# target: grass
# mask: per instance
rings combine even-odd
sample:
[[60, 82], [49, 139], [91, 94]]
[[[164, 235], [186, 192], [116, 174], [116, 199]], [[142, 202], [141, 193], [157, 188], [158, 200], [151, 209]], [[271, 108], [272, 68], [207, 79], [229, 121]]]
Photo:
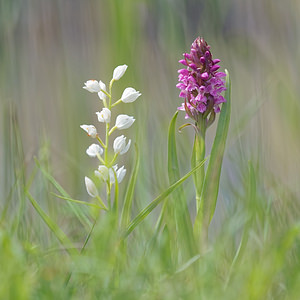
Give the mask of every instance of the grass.
[[[0, 78], [1, 119], [0, 140], [0, 299], [298, 299], [300, 291], [299, 186], [298, 88], [299, 58], [296, 52], [300, 27], [298, 19], [299, 4], [265, 0], [255, 3], [188, 1], [87, 1], [84, 6], [78, 2], [74, 5], [66, 1], [48, 3], [41, 1], [32, 9], [30, 2], [1, 0], [0, 5]], [[232, 81], [232, 112], [224, 156], [215, 213], [209, 225], [208, 247], [200, 253], [193, 239], [192, 225], [197, 217], [193, 181], [191, 176], [171, 191], [170, 187], [191, 170], [190, 162], [193, 140], [193, 130], [185, 127], [180, 134], [177, 130], [184, 121], [182, 113], [172, 117], [180, 103], [176, 87], [178, 60], [194, 38], [202, 34], [212, 46], [214, 56], [220, 58], [223, 66], [230, 70]], [[122, 217], [118, 230], [113, 214], [99, 213], [98, 208], [62, 199], [89, 200], [84, 187], [84, 178], [94, 166], [86, 156], [87, 139], [78, 126], [91, 119], [98, 106], [80, 87], [89, 77], [109, 81], [113, 67], [125, 63], [129, 65], [124, 81], [116, 84], [116, 95], [130, 84], [144, 95], [132, 105], [124, 107], [125, 113], [136, 116], [136, 124], [127, 134], [139, 146], [135, 152], [133, 148], [124, 160], [129, 172], [119, 187], [119, 212]], [[217, 122], [207, 132], [207, 154], [218, 155], [213, 149]], [[216, 205], [212, 200], [207, 210]], [[212, 180], [206, 179], [208, 190]]]

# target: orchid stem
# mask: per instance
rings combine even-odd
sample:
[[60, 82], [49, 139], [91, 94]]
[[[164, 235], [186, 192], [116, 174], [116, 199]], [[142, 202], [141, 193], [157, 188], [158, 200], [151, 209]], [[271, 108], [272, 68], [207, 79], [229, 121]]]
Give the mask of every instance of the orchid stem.
[[106, 148], [106, 146], [100, 137], [97, 135], [97, 139], [101, 145], [105, 148]]
[[122, 99], [119, 99], [119, 100], [114, 103], [113, 103], [111, 107], [113, 107], [120, 103], [121, 101], [122, 103]]
[[[205, 140], [206, 126], [205, 121], [207, 121], [203, 118], [198, 122], [196, 124], [197, 131], [196, 131], [193, 150], [192, 159], [192, 166], [194, 166], [200, 163], [205, 157]], [[199, 211], [200, 205], [202, 188], [204, 180], [205, 174], [204, 166], [202, 166], [194, 175], [193, 177], [195, 186], [196, 194], [196, 202], [197, 212]]]
[[101, 196], [98, 196], [96, 197], [99, 203], [104, 210], [108, 211], [109, 210], [100, 197]]

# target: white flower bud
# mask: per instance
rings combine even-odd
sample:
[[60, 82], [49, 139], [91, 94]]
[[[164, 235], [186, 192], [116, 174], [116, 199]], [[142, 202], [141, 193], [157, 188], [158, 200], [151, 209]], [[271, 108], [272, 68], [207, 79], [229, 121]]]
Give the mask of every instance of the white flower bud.
[[85, 178], [85, 183], [87, 192], [91, 197], [95, 197], [98, 196], [98, 191], [94, 183], [90, 178], [86, 177]]
[[115, 179], [113, 169], [116, 173], [117, 175], [117, 170], [118, 166], [117, 164], [115, 165], [111, 168], [109, 170], [109, 175], [110, 183], [115, 183]]
[[106, 166], [102, 165], [101, 164], [95, 172], [94, 172], [97, 177], [104, 181], [107, 181], [108, 180], [109, 172], [108, 168]]
[[126, 103], [130, 103], [135, 101], [140, 95], [141, 97], [141, 93], [140, 92], [135, 90], [134, 88], [129, 87], [124, 90], [121, 98], [122, 102]]
[[131, 142], [131, 140], [129, 140], [127, 146], [126, 143], [126, 137], [124, 137], [124, 135], [118, 137], [114, 140], [113, 147], [115, 154], [121, 154], [121, 155], [126, 153], [129, 149]]
[[101, 155], [103, 154], [103, 149], [97, 144], [93, 144], [91, 145], [90, 145], [88, 149], [86, 151], [87, 155], [89, 155], [91, 157], [96, 157], [98, 154]]
[[83, 130], [87, 132], [88, 136], [93, 137], [91, 138], [96, 138], [97, 136], [97, 131], [95, 127], [96, 126], [91, 125], [87, 125], [83, 124], [85, 125], [80, 125], [80, 126]]
[[128, 66], [124, 64], [124, 65], [117, 66], [114, 70], [113, 73], [113, 79], [115, 80], [119, 80], [124, 74]]
[[126, 170], [123, 165], [122, 167], [118, 169], [117, 173], [117, 177], [118, 183], [121, 183], [126, 174]]
[[85, 84], [85, 86], [83, 88], [87, 90], [92, 93], [98, 92], [96, 93], [100, 92], [100, 86], [98, 81], [94, 80], [89, 80], [83, 84]]
[[134, 123], [135, 119], [133, 117], [123, 114], [122, 114], [118, 116], [117, 115], [115, 127], [120, 130], [122, 129], [126, 129], [128, 128]]
[[115, 183], [114, 170], [116, 173], [116, 175], [118, 183], [121, 183], [126, 173], [126, 170], [123, 165], [122, 167], [118, 169], [118, 165], [116, 163], [116, 165], [109, 169], [110, 184], [111, 183]]
[[[98, 96], [101, 100], [105, 100], [107, 99], [107, 95], [103, 92], [102, 91], [98, 92]], [[107, 92], [105, 83], [103, 83], [100, 79], [99, 83], [100, 89], [105, 91], [106, 92]]]
[[96, 113], [98, 117], [98, 121], [101, 122], [109, 123], [111, 118], [111, 111], [107, 108], [103, 108], [101, 112], [96, 112]]

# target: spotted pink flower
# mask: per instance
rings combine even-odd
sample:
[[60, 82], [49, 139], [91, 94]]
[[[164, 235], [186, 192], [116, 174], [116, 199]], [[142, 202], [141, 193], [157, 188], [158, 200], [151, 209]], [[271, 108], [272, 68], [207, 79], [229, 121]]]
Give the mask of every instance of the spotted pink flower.
[[210, 47], [203, 38], [198, 37], [192, 44], [190, 53], [183, 53], [184, 59], [178, 61], [186, 67], [186, 68], [178, 70], [179, 75], [178, 78], [180, 82], [176, 85], [180, 90], [179, 97], [184, 98], [184, 101], [178, 109], [186, 112], [186, 118], [189, 117], [197, 121], [202, 117], [207, 117], [209, 113], [215, 114], [219, 112], [221, 103], [226, 102], [225, 98], [220, 94], [226, 90], [224, 77], [227, 75], [222, 72], [218, 72], [220, 59], [212, 59], [212, 55], [210, 51]]

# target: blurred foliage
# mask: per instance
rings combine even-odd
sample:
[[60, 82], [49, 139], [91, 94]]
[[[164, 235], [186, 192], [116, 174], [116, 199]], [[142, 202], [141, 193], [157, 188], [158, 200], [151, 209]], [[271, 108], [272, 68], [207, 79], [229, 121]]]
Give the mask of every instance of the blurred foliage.
[[[216, 0], [65, 0], [61, 1], [0, 0], [0, 191], [0, 298], [11, 299], [200, 299], [299, 299], [299, 267], [299, 186], [300, 144], [299, 133], [300, 87], [298, 83], [300, 64], [300, 2], [295, 0], [226, 1]], [[121, 94], [127, 83], [135, 82], [133, 87], [141, 91], [142, 95], [134, 105], [122, 107], [124, 113], [133, 114], [136, 118], [135, 126], [125, 134], [140, 144], [141, 160], [133, 211], [144, 207], [168, 185], [167, 170], [167, 127], [172, 115], [181, 102], [176, 88], [178, 61], [198, 35], [203, 36], [211, 46], [215, 58], [221, 58], [221, 67], [229, 69], [232, 80], [232, 116], [222, 174], [217, 210], [210, 232], [212, 250], [195, 262], [202, 265], [196, 277], [192, 266], [177, 274], [170, 258], [169, 236], [173, 234], [165, 228], [151, 252], [147, 252], [155, 218], [153, 213], [129, 241], [127, 263], [121, 267], [120, 277], [112, 281], [111, 267], [114, 263], [114, 237], [105, 224], [105, 220], [98, 224], [95, 237], [89, 246], [89, 251], [75, 262], [71, 262], [54, 237], [39, 218], [26, 198], [24, 191], [26, 185], [40, 204], [72, 240], [82, 244], [87, 230], [78, 222], [68, 205], [50, 194], [55, 189], [35, 166], [33, 157], [38, 156], [41, 163], [74, 198], [87, 200], [83, 179], [93, 162], [85, 155], [88, 139], [79, 128], [80, 124], [96, 122], [95, 111], [99, 110], [98, 99], [82, 89], [83, 82], [89, 79], [100, 79], [108, 84], [115, 66], [126, 63], [129, 67], [123, 81], [116, 83], [116, 93]], [[182, 175], [190, 169], [193, 130], [185, 129], [177, 137], [179, 163]], [[188, 181], [184, 187], [188, 199], [193, 199], [192, 182]], [[208, 143], [212, 143], [216, 127], [216, 123], [208, 132]], [[67, 288], [65, 284], [66, 274], [75, 269]], [[184, 114], [180, 114], [178, 122], [184, 123]], [[194, 203], [190, 202], [190, 209], [193, 216]], [[246, 246], [239, 247], [241, 241], [245, 241]], [[128, 154], [128, 167], [132, 161]]]

